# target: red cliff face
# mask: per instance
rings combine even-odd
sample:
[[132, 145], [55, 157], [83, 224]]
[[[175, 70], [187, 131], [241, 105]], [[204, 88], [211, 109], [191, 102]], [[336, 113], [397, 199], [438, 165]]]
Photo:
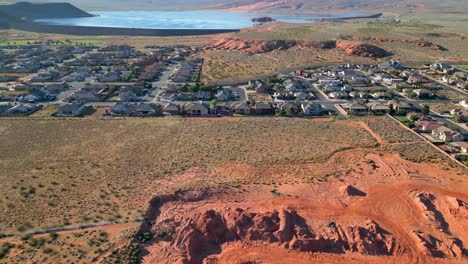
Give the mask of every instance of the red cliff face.
[[227, 208], [220, 210], [209, 210], [197, 213], [181, 221], [170, 246], [179, 251], [185, 252], [184, 256], [177, 256], [183, 258], [182, 263], [202, 263], [203, 253], [215, 248], [224, 243], [238, 241], [244, 243], [259, 242], [274, 243], [288, 249], [306, 252], [321, 252], [338, 253], [351, 252], [368, 255], [392, 255], [396, 249], [395, 238], [370, 219], [359, 225], [346, 225], [334, 224], [327, 228], [312, 227], [299, 215], [295, 211], [283, 210], [275, 211], [255, 212], [239, 208]]

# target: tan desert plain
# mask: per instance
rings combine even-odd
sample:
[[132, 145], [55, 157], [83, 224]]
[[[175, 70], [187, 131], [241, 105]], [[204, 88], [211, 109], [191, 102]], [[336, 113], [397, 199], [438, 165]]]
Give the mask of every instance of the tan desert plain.
[[[181, 116], [147, 117], [113, 117], [108, 115], [112, 104], [95, 104], [93, 111], [83, 117], [58, 117], [54, 115], [60, 104], [47, 104], [29, 116], [1, 115], [0, 120], [0, 263], [201, 263], [205, 264], [316, 263], [468, 263], [468, 169], [442, 149], [431, 143], [414, 129], [404, 126], [415, 117], [425, 119], [417, 108], [413, 117], [382, 115], [328, 115], [312, 118], [301, 116], [287, 117], [281, 112], [268, 116], [241, 115], [194, 117]], [[226, 82], [263, 78], [301, 68], [348, 64], [376, 65], [393, 59], [417, 70], [435, 62], [452, 65], [462, 72], [468, 70], [468, 7], [467, 1], [400, 0], [308, 0], [170, 1], [102, 1], [76, 0], [69, 2], [85, 11], [106, 10], [208, 10], [270, 14], [293, 13], [382, 13], [381, 17], [295, 24], [279, 22], [264, 23], [234, 32], [212, 35], [178, 36], [96, 36], [41, 33], [17, 29], [0, 19], [6, 25], [0, 31], [0, 68], [21, 57], [21, 46], [38, 43], [46, 49], [55, 49], [66, 46], [90, 46], [105, 53], [104, 46], [127, 45], [135, 48], [134, 54], [154, 52], [152, 46], [165, 47], [190, 46], [188, 60], [204, 59], [198, 82], [203, 87]], [[426, 114], [442, 120], [445, 116], [434, 113], [437, 107], [452, 108], [468, 98], [454, 86], [445, 90], [447, 99], [430, 105], [432, 112]], [[0, 98], [22, 95], [25, 91], [3, 88], [5, 82], [0, 82]], [[30, 73], [14, 73], [21, 80], [26, 80]], [[129, 60], [111, 67], [124, 67], [136, 61]], [[47, 63], [42, 59], [32, 60], [32, 64]], [[447, 119], [452, 126], [467, 126]], [[76, 51], [64, 48], [63, 56]], [[11, 76], [12, 72], [1, 72], [0, 77]], [[95, 65], [101, 72], [108, 65]], [[13, 4], [5, 0], [1, 5]]]

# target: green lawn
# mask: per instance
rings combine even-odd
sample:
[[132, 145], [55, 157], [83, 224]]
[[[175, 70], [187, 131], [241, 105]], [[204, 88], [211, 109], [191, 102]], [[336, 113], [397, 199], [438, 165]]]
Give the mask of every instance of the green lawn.
[[399, 119], [399, 121], [404, 123], [409, 122], [409, 119], [404, 116], [394, 116], [398, 121]]

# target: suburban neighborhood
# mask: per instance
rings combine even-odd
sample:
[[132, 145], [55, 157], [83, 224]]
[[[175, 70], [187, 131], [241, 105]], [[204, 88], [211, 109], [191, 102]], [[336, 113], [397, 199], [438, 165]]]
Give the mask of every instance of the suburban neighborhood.
[[435, 63], [417, 68], [407, 67], [394, 60], [374, 65], [346, 64], [308, 67], [259, 79], [222, 84], [205, 84], [200, 81], [203, 60], [197, 56], [197, 49], [187, 46], [148, 46], [145, 53], [127, 45], [118, 45], [101, 47], [85, 45], [52, 45], [39, 44], [2, 46], [0, 50], [0, 116], [27, 116], [39, 111], [54, 108], [52, 116], [58, 118], [81, 117], [98, 114], [104, 118], [180, 116], [202, 116], [211, 117], [234, 116], [271, 116], [308, 117], [328, 115], [390, 115], [406, 126], [460, 160], [467, 161], [468, 109], [468, 72], [457, 69], [447, 64]]

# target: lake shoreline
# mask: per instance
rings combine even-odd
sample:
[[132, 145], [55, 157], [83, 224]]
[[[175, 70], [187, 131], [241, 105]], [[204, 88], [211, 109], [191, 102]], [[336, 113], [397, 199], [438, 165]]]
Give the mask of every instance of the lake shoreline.
[[31, 22], [25, 22], [23, 23], [15, 23], [10, 25], [10, 28], [13, 29], [37, 33], [54, 34], [85, 36], [158, 36], [162, 37], [179, 36], [215, 35], [217, 34], [238, 32], [241, 30], [235, 29], [152, 29], [130, 28], [102, 27], [75, 26], [51, 25], [43, 23]]
[[45, 23], [50, 25], [73, 26], [96, 27], [134, 28], [143, 29], [168, 29], [172, 30], [177, 29], [207, 29], [237, 30], [253, 26], [258, 23], [252, 21], [254, 18], [267, 16], [279, 22], [290, 23], [310, 23], [331, 20], [342, 20], [354, 18], [362, 18], [374, 16], [360, 13], [346, 13], [288, 14], [274, 14], [252, 13], [230, 12], [218, 12], [206, 11], [202, 12], [198, 11], [135, 11], [121, 12], [103, 11], [101, 12], [90, 12], [94, 17], [74, 18], [44, 18], [31, 20], [31, 22]]

